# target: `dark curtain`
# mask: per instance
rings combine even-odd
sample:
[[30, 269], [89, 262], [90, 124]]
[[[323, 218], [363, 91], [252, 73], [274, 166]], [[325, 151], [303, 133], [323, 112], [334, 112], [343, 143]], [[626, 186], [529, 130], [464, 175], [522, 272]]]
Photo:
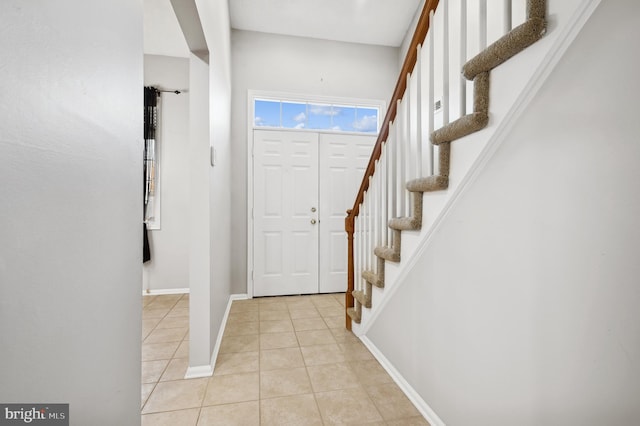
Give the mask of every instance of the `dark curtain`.
[[144, 181], [144, 212], [143, 235], [143, 262], [151, 261], [151, 256], [148, 237], [147, 222], [153, 213], [153, 201], [155, 194], [155, 184], [156, 162], [155, 152], [157, 120], [157, 103], [160, 93], [158, 89], [153, 87], [144, 87], [144, 140], [145, 140], [143, 177]]

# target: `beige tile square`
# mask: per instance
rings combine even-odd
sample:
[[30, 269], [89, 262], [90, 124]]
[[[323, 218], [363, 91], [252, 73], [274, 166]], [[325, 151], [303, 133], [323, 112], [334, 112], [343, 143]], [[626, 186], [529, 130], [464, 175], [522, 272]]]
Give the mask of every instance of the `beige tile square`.
[[169, 309], [173, 308], [177, 302], [179, 298], [173, 297], [173, 295], [166, 295], [158, 296], [150, 303], [145, 306], [145, 308], [152, 309], [163, 309], [161, 308]]
[[293, 326], [291, 320], [276, 320], [272, 321], [260, 321], [260, 333], [272, 333], [285, 332], [294, 331]]
[[365, 387], [389, 383], [393, 383], [393, 380], [379, 363], [374, 358], [373, 360], [355, 361], [350, 363], [351, 368], [358, 378], [359, 382]]
[[228, 375], [214, 376], [210, 378], [203, 404], [204, 405], [215, 405], [233, 403], [257, 400], [260, 398], [260, 386], [258, 372], [253, 373], [233, 374]]
[[155, 308], [157, 309], [144, 308], [142, 316], [143, 316], [143, 320], [150, 319], [161, 319], [165, 317], [170, 311], [169, 309], [165, 308]]
[[314, 309], [315, 311], [315, 306], [311, 301], [310, 299], [306, 298], [295, 298], [297, 299], [292, 299], [287, 301], [287, 306], [289, 310], [290, 311], [295, 310], [299, 310]]
[[238, 374], [242, 373], [255, 372], [259, 370], [259, 351], [254, 352], [245, 352], [222, 354], [218, 355], [214, 371], [214, 375]]
[[431, 426], [424, 418], [420, 416], [421, 417], [416, 417], [406, 418], [394, 420], [390, 420], [386, 422], [386, 425], [391, 426]]
[[301, 347], [301, 350], [305, 364], [308, 366], [339, 363], [345, 361], [344, 355], [337, 344], [331, 344], [327, 345], [318, 345]]
[[321, 318], [321, 317], [319, 313], [315, 307], [310, 307], [312, 308], [298, 309], [290, 309], [289, 313], [291, 318], [293, 319], [312, 318]]
[[251, 311], [255, 311], [255, 312], [259, 311], [259, 302], [254, 299], [250, 300], [239, 300], [233, 301], [230, 311], [230, 313], [235, 313]]
[[141, 416], [141, 425], [144, 426], [196, 426], [196, 422], [198, 421], [198, 416], [200, 412], [199, 408], [151, 414], [145, 414]]
[[280, 305], [284, 303], [286, 304], [286, 301], [290, 299], [290, 296], [279, 296], [275, 297], [261, 297], [256, 299], [261, 307], [261, 308], [265, 305], [272, 305], [270, 304]]
[[288, 310], [264, 310], [260, 309], [259, 315], [260, 321], [267, 321], [286, 320], [290, 319]]
[[173, 309], [188, 309], [189, 307], [189, 300], [187, 299], [181, 299], [175, 304]]
[[246, 402], [205, 407], [201, 409], [200, 417], [197, 426], [260, 426], [259, 401]]
[[337, 302], [344, 307], [346, 302], [345, 295], [345, 293], [337, 293], [333, 295]]
[[359, 341], [355, 342], [340, 343], [339, 346], [345, 355], [345, 359], [349, 361], [362, 361], [375, 359], [365, 346]]
[[188, 339], [184, 339], [179, 345], [179, 346], [173, 356], [173, 358], [188, 358], [189, 356], [189, 341]]
[[142, 384], [141, 389], [141, 408], [143, 407], [154, 388], [155, 387], [155, 383], [152, 383], [148, 384]]
[[189, 328], [189, 317], [169, 317], [167, 316], [158, 323], [157, 327], [158, 329], [169, 328]]
[[228, 323], [235, 322], [252, 322], [259, 321], [259, 311], [242, 311], [235, 313], [230, 313], [228, 317]]
[[294, 328], [297, 331], [316, 330], [320, 330], [327, 329], [325, 322], [322, 318], [302, 318], [298, 319], [294, 319], [292, 320]]
[[221, 344], [219, 353], [222, 354], [226, 353], [245, 352], [253, 352], [259, 350], [259, 335], [226, 336], [224, 337]]
[[316, 345], [331, 344], [336, 343], [335, 338], [334, 340], [333, 335], [329, 329], [325, 329], [323, 330], [319, 330], [297, 331], [296, 333], [300, 346], [307, 346]]
[[363, 424], [373, 422], [379, 422], [383, 420], [377, 409], [364, 390], [360, 388], [355, 388], [328, 392], [316, 393], [315, 396], [325, 425], [354, 424]]
[[288, 312], [288, 308], [286, 303], [284, 302], [275, 302], [273, 303], [264, 303], [260, 304], [260, 311], [261, 313], [267, 311], [281, 311]]
[[341, 315], [337, 316], [331, 316], [323, 317], [325, 322], [329, 328], [341, 329], [345, 329], [345, 315]]
[[141, 336], [143, 341], [154, 329], [155, 329], [160, 320], [161, 319], [152, 319], [148, 320], [143, 320], [142, 323], [142, 331]]
[[320, 392], [343, 389], [358, 388], [360, 385], [356, 376], [352, 371], [350, 367], [347, 363], [337, 363], [335, 364], [326, 364], [307, 367], [308, 372], [314, 392]]
[[165, 317], [170, 312], [172, 312], [167, 308], [158, 308], [154, 309], [144, 308], [142, 311], [142, 319], [149, 319], [156, 318], [161, 319]]
[[264, 371], [260, 372], [260, 398], [262, 399], [312, 393], [312, 390], [306, 368], [293, 368], [291, 369]]
[[184, 379], [186, 372], [188, 368], [188, 358], [175, 358], [170, 361], [160, 379], [161, 382], [165, 381], [176, 380], [180, 380]]
[[142, 361], [147, 361], [165, 359], [171, 359], [176, 350], [181, 342], [169, 342], [165, 343], [142, 343]]
[[205, 394], [206, 386], [207, 388], [208, 378], [183, 380], [158, 383], [149, 398], [143, 409], [143, 414], [157, 412], [172, 411], [200, 407]]
[[359, 338], [350, 331], [345, 329], [346, 328], [342, 328], [336, 329], [332, 328], [330, 329], [337, 343], [355, 343], [360, 342]]
[[260, 350], [276, 349], [285, 348], [298, 347], [298, 343], [297, 338], [294, 332], [287, 332], [283, 333], [268, 333], [260, 335]]
[[159, 343], [174, 342], [178, 342], [182, 341], [188, 331], [188, 327], [182, 327], [180, 328], [156, 329], [149, 334], [144, 341], [144, 343]]
[[169, 311], [169, 312], [166, 316], [166, 317], [171, 318], [184, 317], [188, 318], [189, 316], [189, 308], [174, 308]]
[[366, 391], [378, 409], [384, 420], [391, 420], [403, 418], [421, 416], [415, 407], [395, 383], [387, 384], [367, 387]]
[[146, 306], [154, 300], [158, 296], [147, 295], [149, 294], [144, 294], [142, 298], [142, 306], [144, 307]]
[[141, 371], [141, 379], [143, 384], [153, 383], [157, 382], [160, 378], [166, 367], [169, 361], [167, 360], [155, 360], [153, 361], [143, 361]]
[[261, 426], [280, 426], [284, 425], [297, 426], [322, 426], [322, 420], [313, 395], [309, 394], [305, 395], [299, 395], [269, 399], [264, 399], [260, 401]]
[[340, 305], [335, 299], [332, 295], [320, 295], [316, 296], [313, 296], [312, 301], [315, 306], [319, 308], [328, 307], [334, 307], [339, 309]]
[[283, 348], [281, 349], [276, 349], [260, 351], [260, 371], [264, 371], [300, 367], [304, 367], [302, 355], [299, 348]]
[[224, 336], [235, 336], [250, 335], [259, 334], [259, 321], [252, 321], [250, 322], [227, 322], [225, 327]]
[[344, 307], [336, 303], [335, 306], [327, 307], [318, 307], [317, 309], [320, 314], [323, 318], [329, 317], [342, 316], [344, 317], [345, 313]]

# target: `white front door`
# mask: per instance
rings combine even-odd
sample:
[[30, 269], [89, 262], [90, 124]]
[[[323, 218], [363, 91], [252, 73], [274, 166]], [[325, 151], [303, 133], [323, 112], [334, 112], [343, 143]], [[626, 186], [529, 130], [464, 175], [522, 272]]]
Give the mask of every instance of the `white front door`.
[[338, 292], [345, 292], [347, 285], [347, 236], [345, 230], [346, 210], [352, 208], [376, 140], [374, 136], [337, 134], [320, 134], [320, 143], [320, 226], [319, 293]]
[[372, 136], [349, 135], [286, 131], [254, 130], [253, 241], [253, 272], [254, 296], [344, 292], [347, 286], [347, 241], [344, 225], [346, 210], [352, 207], [376, 138]]
[[318, 173], [318, 133], [280, 131], [267, 131], [255, 130], [254, 135], [254, 295], [258, 296], [317, 293], [318, 289]]

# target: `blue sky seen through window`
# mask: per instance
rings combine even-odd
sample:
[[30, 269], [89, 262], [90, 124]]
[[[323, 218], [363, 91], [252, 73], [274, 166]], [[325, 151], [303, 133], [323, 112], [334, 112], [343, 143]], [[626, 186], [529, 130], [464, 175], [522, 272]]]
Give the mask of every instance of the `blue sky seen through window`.
[[379, 112], [378, 108], [343, 105], [282, 101], [255, 99], [254, 104], [254, 127], [270, 127], [294, 129], [303, 129], [326, 130], [349, 132], [377, 133], [378, 129]]

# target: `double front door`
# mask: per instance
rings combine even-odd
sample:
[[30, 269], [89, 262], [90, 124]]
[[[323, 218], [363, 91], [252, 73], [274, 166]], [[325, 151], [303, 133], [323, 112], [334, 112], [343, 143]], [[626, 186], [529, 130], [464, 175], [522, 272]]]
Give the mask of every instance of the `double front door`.
[[309, 132], [254, 130], [253, 137], [253, 296], [325, 293], [346, 291], [347, 282], [347, 244], [344, 222], [346, 211], [352, 206], [376, 139], [374, 136], [333, 134], [324, 134]]

